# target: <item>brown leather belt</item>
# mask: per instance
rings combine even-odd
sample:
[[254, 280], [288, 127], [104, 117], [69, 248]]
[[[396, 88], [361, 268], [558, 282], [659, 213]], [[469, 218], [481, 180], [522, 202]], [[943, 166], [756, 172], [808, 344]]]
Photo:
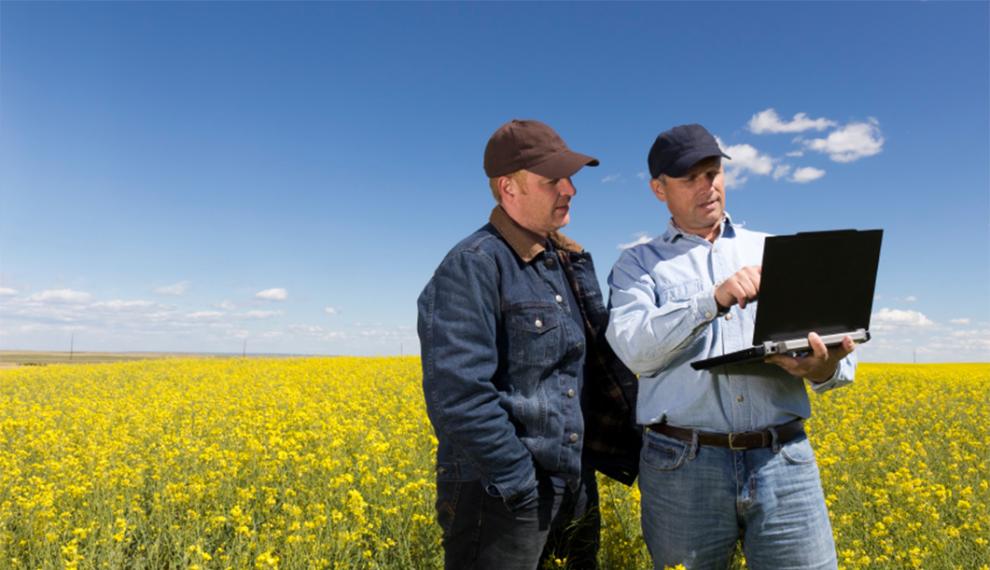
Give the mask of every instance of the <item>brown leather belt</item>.
[[[648, 425], [647, 429], [660, 433], [685, 442], [692, 442], [696, 431], [699, 445], [717, 446], [737, 450], [744, 450], [768, 447], [773, 443], [773, 437], [769, 428], [761, 431], [740, 432], [724, 434], [700, 431], [672, 426], [665, 423]], [[797, 419], [773, 428], [777, 435], [776, 440], [778, 444], [783, 444], [793, 440], [804, 433], [803, 420]]]

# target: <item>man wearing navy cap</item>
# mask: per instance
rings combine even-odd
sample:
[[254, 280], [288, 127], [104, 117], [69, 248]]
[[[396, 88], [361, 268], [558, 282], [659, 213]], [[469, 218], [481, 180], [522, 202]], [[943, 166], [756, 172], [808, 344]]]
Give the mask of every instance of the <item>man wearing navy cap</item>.
[[808, 335], [813, 353], [805, 357], [774, 355], [764, 363], [744, 364], [697, 371], [689, 363], [751, 346], [765, 234], [742, 228], [725, 211], [723, 154], [713, 136], [699, 124], [677, 126], [659, 135], [649, 152], [650, 188], [672, 215], [666, 230], [659, 238], [623, 251], [610, 276], [610, 318], [606, 336], [619, 358], [639, 375], [637, 422], [645, 426], [639, 478], [643, 534], [657, 569], [682, 564], [689, 569], [727, 569], [739, 539], [750, 569], [834, 569], [838, 561], [814, 455], [802, 427], [811, 413], [803, 377], [817, 393], [852, 382], [855, 366], [853, 341], [847, 337], [841, 346], [828, 351], [817, 333]]
[[608, 319], [590, 255], [558, 230], [568, 223], [576, 190], [570, 178], [585, 166], [598, 166], [597, 159], [572, 151], [552, 128], [536, 120], [513, 120], [501, 126], [488, 140], [483, 165], [496, 203], [487, 224], [456, 245], [440, 264], [418, 300], [424, 391], [428, 413], [437, 437], [437, 515], [443, 534], [446, 569], [534, 569], [548, 557], [568, 559], [568, 568], [596, 568], [600, 526], [596, 470], [630, 485], [635, 480], [641, 437], [634, 421], [636, 379], [614, 355], [603, 335]]

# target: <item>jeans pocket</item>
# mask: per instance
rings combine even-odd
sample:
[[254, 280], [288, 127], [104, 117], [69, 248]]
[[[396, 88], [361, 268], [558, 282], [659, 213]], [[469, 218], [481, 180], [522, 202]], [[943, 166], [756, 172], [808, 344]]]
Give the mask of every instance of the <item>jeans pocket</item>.
[[800, 439], [789, 442], [781, 447], [781, 453], [787, 462], [793, 465], [807, 465], [815, 462], [814, 452], [807, 438], [803, 437]]
[[641, 455], [642, 462], [651, 468], [662, 471], [674, 471], [683, 465], [688, 454], [689, 444], [647, 429], [644, 434], [644, 443]]

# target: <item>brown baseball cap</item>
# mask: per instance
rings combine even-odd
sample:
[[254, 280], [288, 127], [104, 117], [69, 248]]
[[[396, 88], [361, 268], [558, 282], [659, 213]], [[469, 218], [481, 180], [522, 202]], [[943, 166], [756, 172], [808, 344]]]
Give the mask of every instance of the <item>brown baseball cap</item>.
[[572, 151], [552, 128], [540, 121], [514, 119], [499, 127], [488, 141], [484, 156], [484, 169], [489, 178], [503, 176], [519, 170], [525, 169], [548, 178], [565, 178], [573, 175], [584, 166], [599, 166], [599, 161], [595, 158]]

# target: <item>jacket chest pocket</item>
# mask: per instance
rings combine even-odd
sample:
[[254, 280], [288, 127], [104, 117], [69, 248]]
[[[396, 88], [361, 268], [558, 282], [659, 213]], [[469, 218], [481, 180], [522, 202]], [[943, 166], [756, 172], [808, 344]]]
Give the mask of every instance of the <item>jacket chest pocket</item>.
[[508, 307], [505, 314], [506, 336], [508, 347], [507, 353], [511, 362], [540, 365], [550, 365], [558, 358], [561, 344], [561, 330], [557, 306], [549, 304], [528, 303]]

